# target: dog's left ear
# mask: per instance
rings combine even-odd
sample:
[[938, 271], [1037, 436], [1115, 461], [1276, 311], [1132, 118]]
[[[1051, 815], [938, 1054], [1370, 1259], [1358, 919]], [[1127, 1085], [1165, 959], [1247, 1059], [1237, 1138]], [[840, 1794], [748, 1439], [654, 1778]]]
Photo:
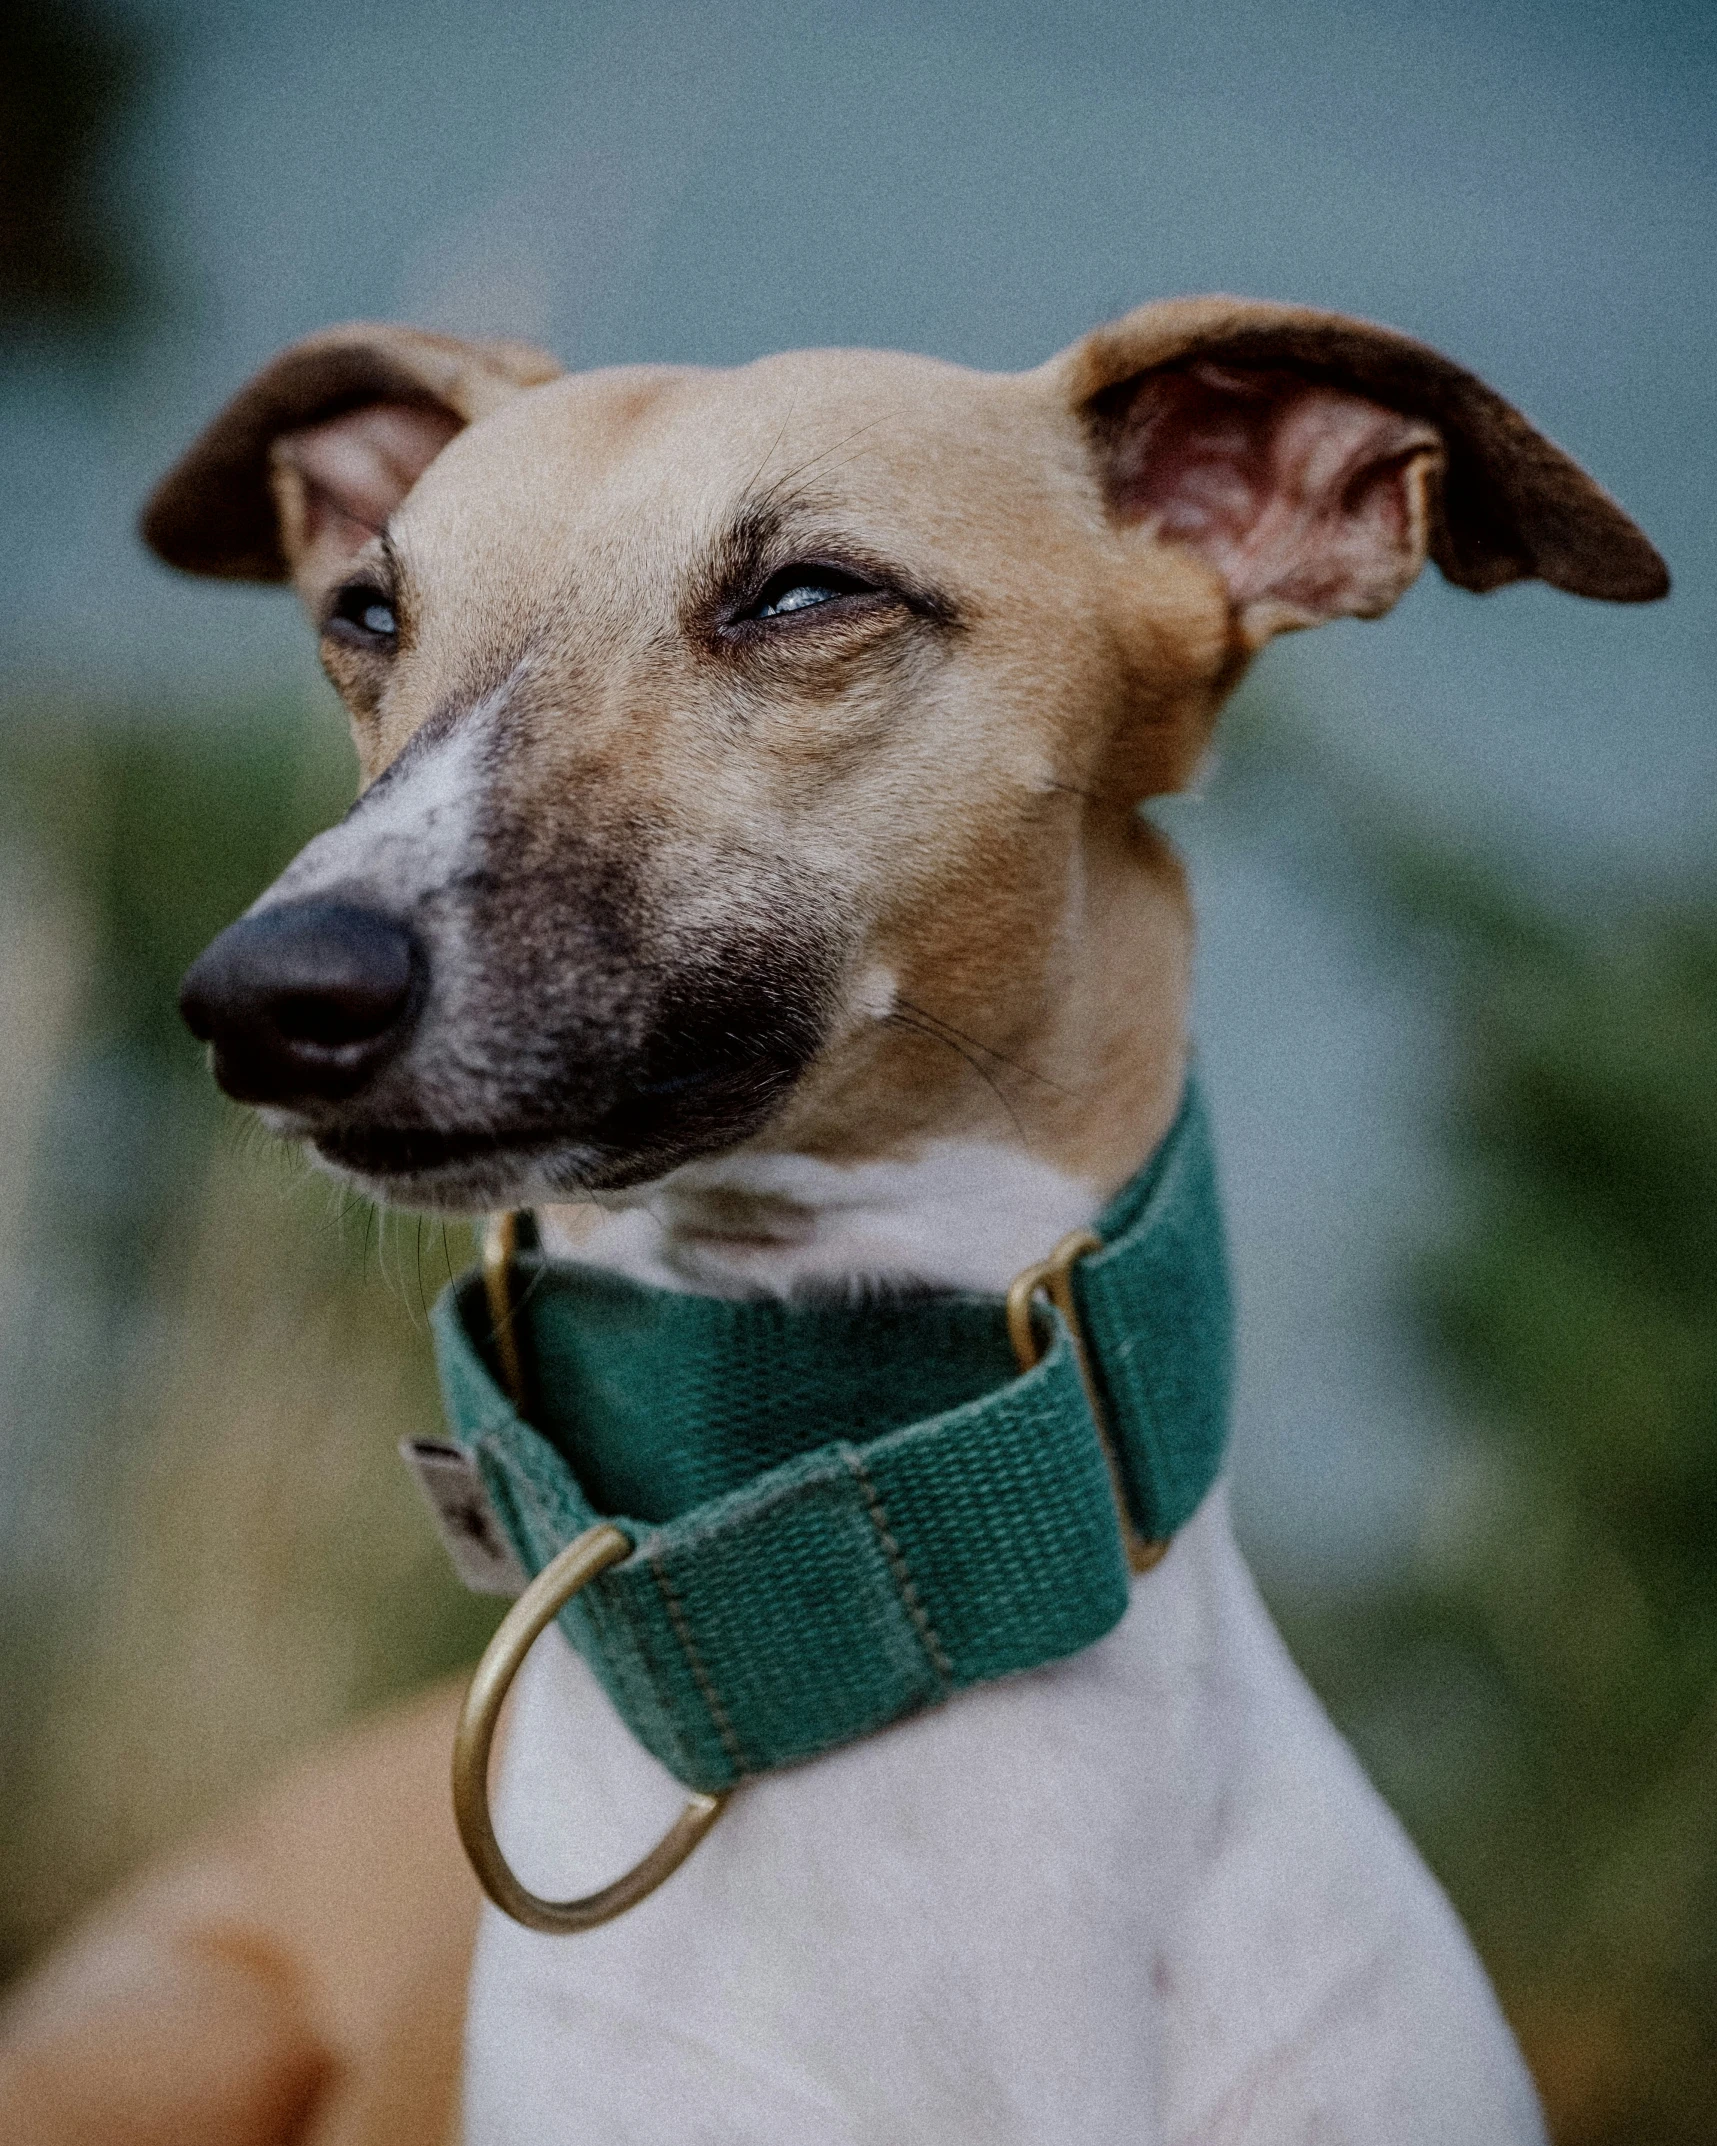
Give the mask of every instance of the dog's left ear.
[[1344, 616], [1375, 617], [1391, 607], [1430, 555], [1452, 583], [1480, 592], [1533, 576], [1578, 595], [1635, 603], [1665, 595], [1670, 579], [1656, 550], [1609, 496], [1489, 387], [1433, 350], [1401, 334], [1342, 316], [1262, 302], [1209, 298], [1150, 305], [1093, 334], [1052, 363], [1092, 450], [1111, 517], [1198, 553], [1226, 585], [1240, 649], [1254, 651], [1276, 632]]

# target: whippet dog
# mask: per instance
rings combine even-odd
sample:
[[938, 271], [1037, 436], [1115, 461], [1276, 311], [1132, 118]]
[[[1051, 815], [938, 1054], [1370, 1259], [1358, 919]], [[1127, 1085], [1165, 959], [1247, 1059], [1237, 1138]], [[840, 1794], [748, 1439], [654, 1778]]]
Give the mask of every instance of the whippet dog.
[[[1424, 345], [1348, 317], [1212, 297], [1144, 307], [1022, 375], [860, 350], [787, 354], [728, 371], [635, 367], [568, 376], [538, 351], [374, 325], [329, 330], [278, 357], [215, 421], [151, 501], [148, 541], [190, 572], [295, 584], [352, 721], [364, 789], [193, 971], [186, 1006], [227, 1089], [369, 1196], [444, 1213], [534, 1208], [549, 1252], [671, 1290], [738, 1297], [997, 1290], [1099, 1211], [1169, 1131], [1186, 1081], [1191, 918], [1181, 865], [1138, 806], [1194, 779], [1224, 699], [1276, 633], [1388, 611], [1430, 559], [1478, 593], [1527, 577], [1614, 602], [1663, 594], [1663, 564], [1618, 506], [1493, 391]], [[1204, 1499], [1106, 1637], [1067, 1659], [972, 1689], [820, 1759], [751, 1781], [705, 1847], [633, 1913], [579, 1938], [537, 1936], [486, 1910], [470, 1983], [461, 2109], [470, 2146], [586, 2139], [922, 2146], [1502, 2145], [1543, 2136], [1529, 2079], [1458, 1919], [1289, 1660], [1240, 1557], [1220, 1484]], [[633, 1859], [677, 1806], [678, 1788], [623, 1729], [584, 1663], [551, 1631], [527, 1662], [501, 1768], [498, 1828], [517, 1869], [546, 1888], [593, 1884]]]

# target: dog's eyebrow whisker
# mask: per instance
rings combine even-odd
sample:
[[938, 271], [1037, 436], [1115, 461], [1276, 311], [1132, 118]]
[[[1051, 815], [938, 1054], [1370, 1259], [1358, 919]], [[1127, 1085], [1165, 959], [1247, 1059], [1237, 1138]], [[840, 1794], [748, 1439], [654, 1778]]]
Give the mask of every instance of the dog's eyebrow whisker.
[[1027, 1137], [1026, 1130], [1012, 1102], [978, 1057], [966, 1049], [955, 1039], [922, 1021], [913, 1019], [901, 1012], [893, 1012], [885, 1017], [886, 1022], [925, 1039], [941, 1044], [953, 1052], [989, 1089], [1003, 1109], [1018, 1136], [1023, 1142]]
[[[857, 453], [845, 457], [842, 461], [831, 464], [824, 474], [834, 474], [852, 465], [862, 458], [863, 454], [869, 450], [860, 449]], [[830, 448], [827, 452], [833, 454], [837, 448]]]
[[850, 442], [883, 423], [883, 416], [878, 416], [854, 428], [848, 433], [836, 439], [795, 467], [772, 480], [762, 497], [773, 504], [784, 487]]
[[778, 449], [790, 425], [797, 404], [798, 392], [796, 387], [790, 397], [786, 413], [772, 443], [754, 469], [744, 489], [749, 494]]
[[928, 1010], [903, 999], [897, 999], [897, 1005], [907, 1013], [932, 1026], [946, 1037], [968, 1045], [1008, 1069], [1066, 1095], [1072, 1095], [1075, 1091], [959, 1029]]

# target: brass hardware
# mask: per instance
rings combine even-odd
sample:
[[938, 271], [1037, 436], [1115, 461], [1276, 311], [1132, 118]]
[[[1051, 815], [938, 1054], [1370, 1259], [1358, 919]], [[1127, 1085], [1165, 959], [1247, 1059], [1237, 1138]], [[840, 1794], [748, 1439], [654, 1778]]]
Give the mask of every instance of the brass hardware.
[[482, 1269], [492, 1334], [503, 1381], [516, 1408], [522, 1413], [525, 1406], [523, 1363], [515, 1323], [512, 1272], [517, 1240], [517, 1214], [511, 1211], [492, 1215], [483, 1236]]
[[583, 1932], [619, 1916], [649, 1895], [690, 1855], [723, 1810], [727, 1796], [694, 1792], [668, 1833], [640, 1862], [611, 1884], [583, 1898], [554, 1903], [531, 1892], [517, 1879], [496, 1839], [489, 1805], [488, 1766], [497, 1722], [505, 1697], [531, 1646], [564, 1605], [601, 1572], [631, 1554], [632, 1543], [620, 1529], [603, 1522], [583, 1532], [538, 1574], [504, 1617], [477, 1666], [456, 1728], [452, 1768], [454, 1811], [462, 1843], [487, 1897], [526, 1928], [555, 1935]]
[[1066, 1235], [1044, 1260], [1024, 1270], [1010, 1286], [1006, 1301], [1007, 1331], [1022, 1375], [1035, 1367], [1043, 1355], [1032, 1316], [1033, 1299], [1040, 1293], [1046, 1295], [1065, 1321], [1072, 1343], [1076, 1364], [1109, 1473], [1112, 1494], [1129, 1568], [1135, 1575], [1152, 1569], [1167, 1552], [1173, 1537], [1148, 1540], [1139, 1535], [1129, 1513], [1117, 1459], [1096, 1388], [1072, 1286], [1072, 1268], [1079, 1259], [1102, 1248], [1102, 1238], [1084, 1228]]

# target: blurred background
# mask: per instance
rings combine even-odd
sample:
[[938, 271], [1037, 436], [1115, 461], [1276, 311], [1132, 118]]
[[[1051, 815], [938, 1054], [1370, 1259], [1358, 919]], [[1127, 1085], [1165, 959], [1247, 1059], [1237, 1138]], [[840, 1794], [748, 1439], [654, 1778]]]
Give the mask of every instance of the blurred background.
[[1244, 1328], [1235, 1496], [1247, 1545], [1301, 1661], [1456, 1898], [1528, 2048], [1563, 2146], [1709, 2142], [1717, 2128], [1717, 960], [1713, 299], [1717, 297], [1717, 17], [1676, 0], [1294, 0], [634, 4], [44, 0], [0, 13], [0, 1793], [0, 1972], [16, 1971], [95, 1893], [343, 1719], [475, 1653], [490, 1615], [449, 1580], [393, 1446], [436, 1421], [423, 1311], [469, 1250], [458, 1233], [344, 1202], [219, 1102], [172, 1010], [178, 971], [352, 792], [343, 725], [286, 596], [178, 581], [143, 558], [131, 530], [147, 485], [246, 374], [302, 332], [356, 314], [543, 341], [574, 366], [643, 359], [728, 363], [791, 344], [882, 342], [986, 366], [1027, 366], [1144, 297], [1216, 288], [1323, 304], [1403, 326], [1483, 373], [1613, 489], [1669, 557], [1678, 590], [1665, 606], [1609, 611], [1532, 587], [1477, 601], [1429, 579], [1389, 619], [1279, 646], [1247, 685], [1204, 793], [1161, 812], [1191, 857], [1203, 920], [1198, 1027], [1227, 1181]]

